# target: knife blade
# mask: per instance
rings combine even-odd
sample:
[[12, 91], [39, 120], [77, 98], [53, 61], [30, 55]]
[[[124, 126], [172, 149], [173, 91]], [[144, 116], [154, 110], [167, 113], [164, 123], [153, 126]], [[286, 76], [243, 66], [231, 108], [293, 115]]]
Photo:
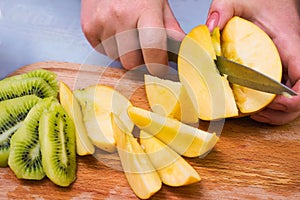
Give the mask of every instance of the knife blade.
[[[226, 74], [229, 82], [260, 91], [275, 94], [296, 96], [298, 94], [288, 87], [272, 78], [265, 75], [252, 68], [246, 66], [235, 62], [221, 56], [217, 56], [215, 63], [221, 75]], [[169, 37], [168, 36], [167, 41], [168, 55], [169, 61], [177, 62], [178, 54], [181, 43], [182, 42]]]
[[244, 65], [234, 62], [228, 59], [221, 56], [217, 56], [217, 60], [215, 62], [218, 69], [221, 74], [226, 74], [229, 82], [233, 83], [253, 89], [269, 93], [278, 94], [284, 94], [286, 93], [293, 96], [297, 95], [297, 93], [291, 89], [279, 82], [272, 78], [267, 76], [260, 72]]

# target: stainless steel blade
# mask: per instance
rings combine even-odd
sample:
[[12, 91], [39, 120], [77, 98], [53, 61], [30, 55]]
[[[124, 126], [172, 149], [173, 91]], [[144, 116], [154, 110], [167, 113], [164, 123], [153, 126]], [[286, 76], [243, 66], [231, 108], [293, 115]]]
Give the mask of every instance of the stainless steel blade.
[[278, 94], [284, 94], [286, 93], [293, 96], [297, 95], [297, 93], [291, 89], [277, 81], [253, 69], [230, 60], [221, 56], [217, 56], [216, 64], [218, 69], [221, 74], [226, 74], [229, 82], [257, 90], [269, 93]]

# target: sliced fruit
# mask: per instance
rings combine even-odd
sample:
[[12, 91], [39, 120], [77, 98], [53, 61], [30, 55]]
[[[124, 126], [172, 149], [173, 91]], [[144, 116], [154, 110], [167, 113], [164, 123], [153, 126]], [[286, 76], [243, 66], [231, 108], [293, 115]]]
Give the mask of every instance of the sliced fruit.
[[37, 77], [41, 78], [47, 82], [52, 88], [54, 91], [58, 91], [58, 86], [57, 75], [53, 72], [43, 69], [38, 69], [34, 70], [27, 72], [23, 74], [13, 76], [9, 77], [6, 78], [0, 81], [1, 82], [7, 81], [18, 80], [29, 78]]
[[212, 32], [211, 34], [211, 38], [214, 49], [217, 56], [222, 56], [221, 46], [220, 31], [219, 27], [215, 27]]
[[39, 139], [42, 157], [42, 164], [45, 172], [48, 178], [54, 183], [58, 185], [63, 187], [68, 186], [76, 179], [76, 159], [75, 128], [72, 120], [67, 114], [64, 110], [62, 106], [57, 102], [52, 102], [51, 106], [44, 111], [40, 119], [39, 128]]
[[111, 120], [111, 113], [112, 113], [119, 117], [123, 122], [126, 126], [128, 130], [133, 130], [133, 123], [129, 118], [127, 113], [127, 109], [131, 104], [128, 99], [121, 94], [117, 91], [110, 87], [103, 85], [94, 85], [86, 88], [82, 90], [78, 90], [74, 91], [74, 94], [80, 103], [83, 114], [83, 119], [88, 132], [88, 136], [97, 147], [108, 152], [115, 152], [116, 150], [114, 135]]
[[149, 75], [144, 75], [145, 84], [145, 88], [148, 101], [151, 108], [156, 113], [174, 118], [186, 123], [194, 123], [198, 122], [198, 116], [190, 98], [187, 93], [186, 90], [180, 82], [175, 82], [170, 80], [162, 79]]
[[179, 154], [188, 157], [195, 157], [203, 155], [213, 148], [217, 142], [218, 138], [215, 133], [209, 133], [185, 124], [184, 124], [177, 120], [167, 117], [165, 117], [156, 113], [139, 108], [135, 107], [128, 107], [128, 113], [132, 121], [141, 129], [149, 133], [157, 138], [166, 144]]
[[141, 144], [144, 148], [145, 151], [149, 157], [153, 165], [159, 174], [163, 183], [167, 185], [176, 187], [195, 183], [200, 181], [201, 179], [199, 175], [193, 167], [178, 154], [170, 148], [165, 144], [153, 136], [149, 134], [144, 131], [141, 131], [140, 136], [140, 140]]
[[112, 120], [113, 126], [117, 143], [117, 147], [118, 153], [120, 157], [121, 163], [127, 179], [132, 189], [137, 196], [142, 199], [147, 199], [149, 198], [158, 191], [159, 191], [162, 185], [161, 179], [153, 166], [149, 158], [132, 134], [118, 117], [114, 116], [113, 115]]
[[83, 121], [83, 116], [80, 105], [70, 89], [65, 83], [61, 82], [59, 88], [59, 94], [60, 102], [63, 107], [68, 114], [70, 116], [74, 123], [76, 131], [76, 151], [78, 155], [89, 155], [94, 153], [95, 152], [95, 148], [90, 139]]
[[[282, 76], [282, 66], [279, 54], [276, 47], [273, 42], [267, 34], [255, 24], [239, 17], [234, 17], [229, 20], [222, 32], [221, 39], [221, 43], [223, 55], [227, 58], [253, 68], [269, 76], [278, 81], [280, 81]], [[276, 95], [262, 92], [233, 84], [232, 88], [239, 110], [243, 113], [252, 113], [262, 109], [270, 103]]]
[[51, 105], [52, 101], [56, 101], [56, 99], [50, 97], [42, 100], [33, 107], [28, 114], [20, 128], [16, 132], [11, 139], [11, 148], [8, 163], [10, 167], [17, 177], [17, 178], [22, 179], [41, 180], [45, 175], [42, 164], [42, 156], [40, 151], [39, 136], [39, 122], [44, 110], [48, 108]]
[[18, 98], [16, 98], [9, 100], [7, 100], [0, 102], [0, 167], [4, 167], [7, 166], [11, 143], [11, 138], [14, 134], [21, 126], [27, 115], [30, 112], [31, 108], [35, 106], [41, 99], [34, 95], [29, 95]]
[[19, 97], [27, 95], [35, 95], [41, 98], [52, 97], [56, 97], [57, 95], [57, 91], [53, 90], [47, 83], [46, 81], [41, 78], [37, 77], [32, 77], [34, 78], [29, 78], [17, 80], [5, 81], [1, 81], [0, 84], [0, 101], [2, 101]]
[[192, 38], [194, 41], [204, 49], [205, 49], [211, 58], [216, 59], [216, 55], [214, 47], [212, 42], [211, 37], [209, 30], [206, 25], [200, 25], [196, 27], [191, 30], [186, 37]]
[[209, 31], [207, 27], [204, 25], [195, 28], [189, 33], [186, 36], [183, 40], [180, 47], [178, 61], [178, 70], [180, 81], [185, 87], [197, 111], [199, 118], [203, 120], [211, 120], [236, 116], [238, 115], [238, 111], [233, 94], [226, 77], [221, 76], [214, 63], [215, 54], [210, 53], [214, 49]]

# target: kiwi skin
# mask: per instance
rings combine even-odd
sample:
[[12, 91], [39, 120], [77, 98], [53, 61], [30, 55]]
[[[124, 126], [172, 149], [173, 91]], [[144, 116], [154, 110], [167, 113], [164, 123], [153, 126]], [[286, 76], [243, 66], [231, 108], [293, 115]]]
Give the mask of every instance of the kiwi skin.
[[8, 159], [10, 150], [11, 142], [11, 138], [18, 129], [21, 126], [27, 115], [30, 111], [41, 99], [34, 95], [30, 95], [22, 97], [13, 99], [0, 102], [0, 136], [3, 137], [2, 141], [0, 144], [0, 167], [6, 167], [8, 163]]
[[58, 91], [53, 90], [42, 78], [36, 77], [32, 77], [34, 78], [29, 78], [17, 80], [5, 81], [1, 81], [0, 84], [0, 101], [2, 101], [19, 97], [27, 95], [33, 95], [33, 94], [41, 98], [52, 97], [50, 96], [57, 97]]
[[42, 156], [40, 151], [39, 136], [39, 121], [44, 110], [50, 106], [53, 101], [58, 101], [55, 99], [50, 97], [42, 100], [33, 107], [28, 114], [24, 121], [22, 125], [14, 134], [11, 139], [11, 147], [8, 162], [8, 164], [12, 170], [19, 179], [40, 180], [45, 177], [45, 173], [42, 164]]
[[41, 148], [42, 158], [42, 162], [45, 172], [47, 176], [51, 181], [57, 185], [64, 187], [68, 186], [75, 181], [76, 177], [76, 157], [75, 134], [75, 127], [73, 122], [61, 105], [57, 102], [53, 102], [49, 109], [45, 110], [45, 111], [40, 119], [39, 130], [39, 139]]
[[58, 91], [58, 81], [56, 80], [57, 76], [55, 73], [45, 69], [36, 69], [22, 74], [9, 77], [6, 78], [1, 81], [0, 82], [16, 80], [19, 80], [29, 78], [37, 77], [41, 78], [50, 85], [50, 86], [54, 91]]

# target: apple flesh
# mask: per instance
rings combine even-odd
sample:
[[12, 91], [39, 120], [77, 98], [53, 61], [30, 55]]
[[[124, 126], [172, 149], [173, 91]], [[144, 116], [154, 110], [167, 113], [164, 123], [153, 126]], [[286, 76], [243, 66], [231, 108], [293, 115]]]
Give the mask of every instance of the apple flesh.
[[119, 117], [123, 121], [126, 126], [128, 130], [132, 130], [134, 125], [127, 115], [127, 108], [132, 105], [129, 100], [113, 88], [103, 85], [94, 85], [86, 88], [82, 90], [76, 90], [74, 93], [76, 97], [79, 101], [83, 112], [83, 116], [84, 122], [88, 132], [88, 135], [91, 139], [94, 145], [103, 150], [109, 152], [116, 152], [116, 142], [114, 136], [114, 132], [112, 127], [111, 118], [111, 113], [112, 113]]
[[[223, 118], [238, 116], [238, 110], [235, 101], [234, 96], [226, 77], [220, 75], [219, 71], [218, 71], [214, 62], [215, 55], [213, 46], [210, 34], [206, 26], [200, 26], [195, 28], [184, 38], [180, 47], [178, 61], [178, 71], [180, 80], [187, 90], [188, 93], [191, 98], [193, 103], [196, 108], [199, 118], [203, 120], [213, 120]], [[203, 40], [202, 38], [208, 38], [207, 40]]]
[[[282, 75], [282, 66], [280, 57], [277, 49], [273, 42], [267, 34], [255, 24], [239, 17], [232, 17], [223, 29], [221, 36], [221, 46], [223, 55], [227, 58], [245, 65], [263, 73], [264, 74], [280, 82]], [[250, 114], [259, 111], [269, 104], [275, 98], [275, 94], [272, 94], [259, 91], [233, 84], [232, 89], [236, 99], [237, 106], [241, 112]]]
[[167, 185], [175, 187], [182, 186], [195, 183], [200, 181], [201, 179], [199, 175], [193, 167], [178, 154], [162, 142], [155, 137], [149, 134], [144, 131], [140, 131], [140, 141], [142, 146], [143, 146], [145, 151], [149, 157], [153, 165], [157, 171], [163, 183]]
[[148, 102], [152, 110], [156, 113], [174, 118], [185, 123], [189, 123], [193, 124], [198, 122], [198, 116], [190, 98], [189, 97], [186, 90], [180, 82], [175, 82], [170, 80], [162, 79], [149, 75], [144, 75], [145, 84], [145, 88]]
[[195, 157], [204, 155], [214, 147], [218, 140], [218, 138], [215, 133], [210, 133], [206, 132], [194, 127], [185, 124], [175, 119], [163, 116], [153, 112], [139, 108], [135, 107], [129, 107], [128, 112], [129, 116], [134, 123], [136, 125], [142, 130], [154, 136], [166, 144], [180, 155], [188, 157]]
[[118, 153], [119, 155], [124, 172], [129, 184], [134, 192], [139, 198], [143, 199], [147, 199], [149, 198], [158, 191], [159, 191], [162, 186], [161, 180], [158, 174], [152, 164], [147, 154], [145, 153], [140, 145], [127, 128], [118, 117], [112, 115], [112, 122], [115, 135]]
[[79, 104], [73, 93], [69, 87], [64, 83], [60, 81], [59, 92], [59, 96], [60, 102], [64, 109], [74, 122], [75, 127], [76, 131], [76, 150], [77, 154], [82, 156], [85, 155], [90, 155], [94, 153], [95, 152], [95, 148], [90, 139], [87, 132], [85, 125], [84, 125], [82, 112]]

